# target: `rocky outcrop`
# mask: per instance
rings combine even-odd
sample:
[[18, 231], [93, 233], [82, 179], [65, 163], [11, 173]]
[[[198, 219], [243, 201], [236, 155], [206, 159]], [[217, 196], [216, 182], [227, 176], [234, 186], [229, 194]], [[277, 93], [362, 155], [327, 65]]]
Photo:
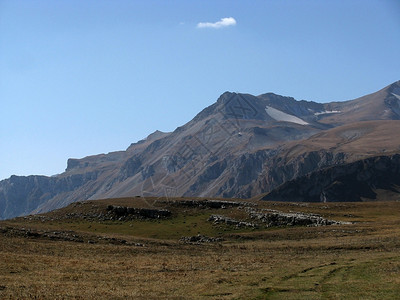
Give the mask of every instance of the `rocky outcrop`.
[[90, 156], [86, 157], [82, 159], [77, 159], [71, 158], [67, 160], [67, 166], [66, 171], [77, 171], [90, 168], [93, 169], [101, 167], [108, 164], [112, 164], [122, 161], [126, 153], [123, 151], [117, 151], [115, 152], [111, 152], [107, 154], [102, 154]]
[[120, 181], [122, 181], [138, 173], [143, 170], [141, 158], [135, 155], [127, 160], [126, 161], [121, 168], [120, 173]]
[[256, 228], [257, 226], [258, 225], [249, 222], [234, 220], [236, 219], [231, 218], [221, 215], [211, 215], [208, 220], [209, 222], [213, 222], [213, 224], [224, 224], [237, 227], [238, 228], [243, 227], [247, 227]]
[[288, 213], [280, 212], [275, 210], [261, 211], [254, 210], [250, 210], [249, 214], [251, 218], [260, 222], [264, 224], [268, 227], [298, 226], [324, 226], [329, 225], [352, 224], [348, 222], [335, 221], [327, 219], [315, 214], [307, 214], [298, 212]]
[[253, 222], [249, 222], [246, 220], [237, 220], [226, 216], [213, 214], [209, 217], [208, 221], [214, 224], [223, 224], [237, 228], [247, 227], [245, 228], [274, 227], [299, 226], [320, 226], [337, 225], [352, 224], [349, 222], [345, 222], [327, 219], [319, 215], [299, 212], [284, 212], [268, 209], [259, 209], [250, 207], [246, 207], [245, 210], [248, 216]]
[[115, 206], [111, 205], [107, 207], [107, 215], [106, 213], [107, 218], [113, 220], [113, 219], [124, 220], [124, 221], [138, 218], [143, 219], [157, 219], [166, 218], [171, 216], [171, 211], [164, 209], [155, 209], [139, 208], [135, 208], [120, 206]]
[[222, 242], [223, 240], [222, 238], [210, 237], [198, 234], [199, 235], [194, 236], [182, 237], [180, 240], [180, 242], [190, 244], [212, 243], [218, 242]]

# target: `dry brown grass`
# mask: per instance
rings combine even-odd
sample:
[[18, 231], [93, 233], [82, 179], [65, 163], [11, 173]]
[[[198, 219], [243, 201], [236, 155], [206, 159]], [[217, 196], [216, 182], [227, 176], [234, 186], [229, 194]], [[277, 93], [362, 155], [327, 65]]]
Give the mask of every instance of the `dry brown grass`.
[[[314, 204], [303, 206], [287, 203], [264, 203], [265, 207], [288, 211], [299, 211], [320, 213], [333, 219], [358, 221], [351, 225], [316, 227], [277, 228], [243, 232], [226, 232], [224, 243], [195, 245], [179, 243], [176, 239], [148, 239], [140, 237], [145, 247], [103, 243], [92, 244], [51, 240], [47, 239], [0, 234], [0, 299], [198, 299], [395, 299], [400, 293], [400, 203], [395, 202], [379, 203], [350, 203]], [[38, 226], [45, 229], [46, 223], [37, 223], [19, 220], [1, 222], [0, 226], [17, 228]], [[137, 237], [116, 233], [133, 242]], [[53, 222], [52, 229], [63, 224]], [[84, 226], [78, 233], [84, 234]]]

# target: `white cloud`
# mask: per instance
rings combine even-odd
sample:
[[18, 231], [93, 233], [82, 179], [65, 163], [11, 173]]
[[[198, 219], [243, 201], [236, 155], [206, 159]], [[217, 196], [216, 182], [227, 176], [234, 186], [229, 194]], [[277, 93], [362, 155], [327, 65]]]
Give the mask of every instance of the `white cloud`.
[[233, 17], [229, 17], [227, 18], [222, 18], [221, 20], [214, 23], [206, 22], [201, 22], [197, 24], [197, 28], [216, 28], [216, 29], [225, 27], [232, 26], [236, 25], [236, 21]]

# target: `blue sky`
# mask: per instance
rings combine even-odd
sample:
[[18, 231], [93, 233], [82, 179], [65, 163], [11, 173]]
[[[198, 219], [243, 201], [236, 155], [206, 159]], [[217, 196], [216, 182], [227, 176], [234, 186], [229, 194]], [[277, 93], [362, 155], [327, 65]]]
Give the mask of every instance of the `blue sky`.
[[[208, 1], [106, 1], [0, 0], [0, 180], [14, 175], [53, 175], [64, 171], [67, 159], [125, 149], [133, 142], [140, 140], [155, 130], [170, 131], [187, 122], [226, 91], [244, 92], [257, 95], [268, 91], [301, 99], [323, 102], [348, 100], [373, 92], [400, 79], [400, 0], [322, 1], [318, 0]], [[212, 23], [203, 26], [198, 23]]]

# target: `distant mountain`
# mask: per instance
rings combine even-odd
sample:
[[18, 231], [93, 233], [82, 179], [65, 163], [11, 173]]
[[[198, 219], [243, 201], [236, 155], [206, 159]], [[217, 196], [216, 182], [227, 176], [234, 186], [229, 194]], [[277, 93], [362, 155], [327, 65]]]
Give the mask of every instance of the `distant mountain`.
[[253, 197], [259, 194], [266, 193], [286, 182], [324, 168], [348, 163], [378, 155], [392, 155], [400, 152], [400, 80], [377, 92], [354, 100], [342, 102], [320, 103], [295, 99], [270, 93], [257, 96], [226, 92], [213, 104], [202, 111], [186, 124], [169, 133], [156, 131], [145, 139], [131, 145], [124, 151], [91, 156], [80, 159], [69, 159], [65, 173], [52, 177], [38, 176], [14, 176], [0, 182], [0, 218], [8, 218], [25, 214], [42, 212], [61, 207], [78, 200], [133, 196]]

